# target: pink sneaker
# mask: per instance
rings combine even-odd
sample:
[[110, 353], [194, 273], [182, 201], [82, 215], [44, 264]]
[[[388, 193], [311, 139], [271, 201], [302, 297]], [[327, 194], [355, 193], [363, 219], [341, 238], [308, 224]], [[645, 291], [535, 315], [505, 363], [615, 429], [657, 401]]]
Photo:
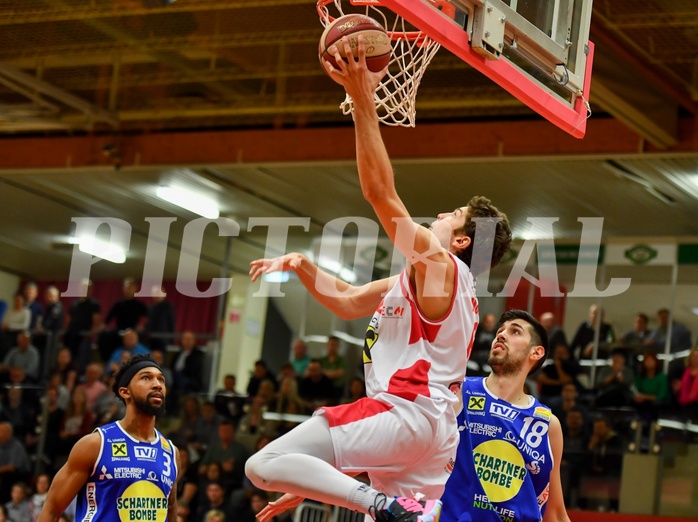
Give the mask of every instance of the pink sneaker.
[[402, 497], [395, 497], [390, 504], [386, 507], [388, 500], [385, 495], [378, 495], [373, 509], [369, 510], [371, 516], [378, 522], [438, 522], [440, 516], [442, 504], [440, 500], [419, 500]]

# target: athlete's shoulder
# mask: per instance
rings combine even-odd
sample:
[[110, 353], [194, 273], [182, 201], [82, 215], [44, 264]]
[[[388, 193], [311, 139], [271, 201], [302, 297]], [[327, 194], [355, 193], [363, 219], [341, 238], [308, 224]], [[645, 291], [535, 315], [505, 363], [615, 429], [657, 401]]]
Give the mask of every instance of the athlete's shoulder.
[[533, 417], [546, 421], [550, 424], [554, 416], [551, 409], [547, 406], [543, 404], [536, 399], [534, 399], [532, 409], [532, 413]]
[[484, 387], [483, 382], [486, 377], [478, 376], [466, 376], [464, 379], [463, 387], [471, 392], [479, 392], [484, 393]]

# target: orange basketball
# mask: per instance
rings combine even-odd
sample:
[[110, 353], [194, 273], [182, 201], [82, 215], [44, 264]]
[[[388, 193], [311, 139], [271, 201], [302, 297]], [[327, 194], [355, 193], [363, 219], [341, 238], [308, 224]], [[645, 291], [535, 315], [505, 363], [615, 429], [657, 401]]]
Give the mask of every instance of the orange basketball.
[[372, 18], [361, 14], [348, 14], [338, 18], [325, 28], [319, 43], [319, 57], [325, 59], [337, 68], [336, 60], [328, 51], [329, 47], [336, 43], [340, 55], [346, 60], [341, 38], [345, 36], [348, 38], [354, 57], [358, 57], [358, 36], [363, 35], [366, 51], [366, 60], [369, 70], [376, 72], [383, 70], [390, 62], [392, 51], [391, 40], [385, 28], [378, 22]]

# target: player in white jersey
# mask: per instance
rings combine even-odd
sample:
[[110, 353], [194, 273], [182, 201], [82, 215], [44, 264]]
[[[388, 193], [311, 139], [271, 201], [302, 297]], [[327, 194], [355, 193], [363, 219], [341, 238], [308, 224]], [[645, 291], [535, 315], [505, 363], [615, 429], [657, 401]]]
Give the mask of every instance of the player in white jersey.
[[[374, 313], [366, 334], [364, 357], [368, 397], [349, 405], [319, 409], [315, 416], [267, 446], [247, 461], [246, 472], [254, 484], [263, 489], [288, 493], [257, 515], [263, 521], [301, 502], [304, 497], [361, 511], [378, 520], [437, 521], [441, 506], [438, 500], [452, 465], [458, 438], [454, 409], [478, 319], [473, 276], [497, 264], [508, 248], [512, 235], [506, 218], [484, 197], [474, 197], [467, 205], [439, 215], [429, 229], [419, 226], [411, 218], [395, 189], [393, 171], [381, 136], [373, 95], [383, 74], [370, 72], [366, 67], [364, 42], [360, 37], [356, 61], [347, 40], [342, 42], [349, 59], [347, 64], [339, 58], [339, 70], [324, 62], [331, 77], [343, 86], [353, 100], [359, 177], [364, 197], [370, 202], [388, 236], [408, 262], [401, 275], [356, 287], [329, 275], [298, 253], [251, 262], [251, 274], [253, 281], [265, 273], [293, 270], [315, 298], [340, 317], [353, 319]], [[346, 475], [367, 471], [372, 481], [370, 487]], [[426, 492], [427, 500], [409, 497]]]

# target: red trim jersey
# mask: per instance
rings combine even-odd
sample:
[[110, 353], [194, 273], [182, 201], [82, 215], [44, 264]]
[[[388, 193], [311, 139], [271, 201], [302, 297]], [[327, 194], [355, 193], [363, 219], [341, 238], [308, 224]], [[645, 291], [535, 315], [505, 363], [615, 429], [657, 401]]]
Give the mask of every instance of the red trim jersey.
[[454, 296], [450, 308], [442, 319], [429, 320], [422, 314], [409, 278], [409, 266], [402, 271], [396, 284], [389, 290], [371, 319], [366, 333], [363, 351], [367, 396], [389, 401], [390, 396], [397, 396], [417, 404], [430, 415], [441, 416], [457, 402], [456, 395], [463, 381], [479, 318], [474, 279], [467, 265], [451, 254], [451, 259], [455, 266]]

